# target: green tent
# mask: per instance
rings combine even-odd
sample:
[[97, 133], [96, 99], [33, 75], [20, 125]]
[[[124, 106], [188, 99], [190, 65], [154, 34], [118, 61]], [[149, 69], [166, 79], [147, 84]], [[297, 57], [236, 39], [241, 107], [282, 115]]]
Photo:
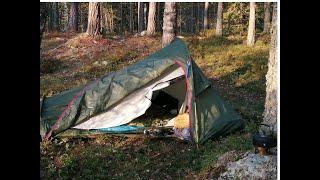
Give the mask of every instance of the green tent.
[[40, 133], [41, 137], [47, 139], [53, 136], [58, 136], [63, 134], [76, 135], [95, 133], [104, 133], [108, 132], [121, 133], [139, 133], [144, 129], [137, 126], [129, 126], [128, 123], [144, 114], [152, 103], [152, 97], [156, 95], [158, 91], [162, 91], [178, 100], [178, 105], [179, 113], [189, 113], [191, 136], [193, 141], [197, 143], [202, 143], [208, 139], [228, 134], [244, 126], [243, 121], [228, 104], [223, 101], [191, 57], [186, 46], [182, 40], [176, 38], [171, 44], [140, 61], [124, 68], [118, 71], [107, 74], [83, 86], [72, 89], [50, 97], [43, 97], [40, 101]]

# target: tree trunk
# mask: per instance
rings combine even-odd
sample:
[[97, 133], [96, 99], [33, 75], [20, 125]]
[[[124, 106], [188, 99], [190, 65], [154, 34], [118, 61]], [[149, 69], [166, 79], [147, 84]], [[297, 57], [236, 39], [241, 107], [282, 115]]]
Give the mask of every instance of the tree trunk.
[[[245, 24], [245, 14], [243, 13], [241, 13], [240, 22], [241, 24]], [[245, 11], [245, 3], [240, 3], [240, 11], [243, 12]], [[240, 36], [241, 35], [242, 37], [243, 33], [245, 33], [245, 26], [241, 26]]]
[[58, 6], [58, 2], [54, 2], [53, 5], [53, 30], [55, 31], [59, 31], [59, 13]]
[[47, 3], [40, 3], [40, 48], [41, 46], [41, 45], [43, 34], [45, 30], [47, 20], [48, 16], [48, 8]]
[[130, 10], [129, 15], [129, 28], [131, 33], [133, 33], [134, 29], [133, 22], [134, 22], [133, 17], [133, 2], [129, 2], [129, 10], [130, 8], [129, 12]]
[[110, 12], [110, 32], [113, 33], [114, 33], [114, 18], [113, 7], [111, 3]]
[[68, 30], [69, 20], [69, 10], [67, 4], [67, 2], [65, 2], [63, 3], [64, 11], [64, 19], [65, 17], [64, 26], [64, 31], [67, 31]]
[[148, 23], [147, 28], [147, 35], [149, 36], [153, 36], [155, 33], [155, 20], [156, 6], [156, 2], [150, 2], [149, 5]]
[[162, 43], [162, 47], [164, 47], [168, 45], [173, 41], [175, 37], [176, 19], [176, 3], [174, 2], [165, 2], [165, 6], [163, 18], [163, 32]]
[[138, 31], [139, 33], [143, 31], [145, 29], [144, 22], [144, 3], [142, 2], [138, 2]]
[[146, 29], [148, 22], [148, 3], [144, 3], [144, 25], [145, 29], [144, 30]]
[[222, 36], [223, 32], [222, 34], [223, 24], [223, 2], [219, 2], [218, 5], [217, 12], [217, 16], [216, 31], [216, 36]]
[[88, 19], [83, 17], [84, 16], [82, 10], [81, 11], [82, 7], [82, 3], [79, 3], [79, 28], [80, 32], [84, 32], [85, 30], [84, 31], [85, 28], [83, 27], [86, 27], [85, 23], [85, 19]]
[[100, 3], [96, 2], [91, 2], [89, 3], [88, 20], [88, 24], [86, 33], [90, 36], [97, 36], [101, 34], [100, 30], [101, 26], [100, 21]]
[[204, 29], [208, 29], [208, 14], [209, 2], [205, 2], [204, 15]]
[[263, 33], [269, 33], [270, 31], [270, 2], [265, 2], [264, 5], [264, 26]]
[[195, 2], [194, 4], [195, 18], [195, 32], [198, 33], [199, 31], [199, 13], [198, 8], [199, 10], [198, 4], [200, 3]]
[[277, 39], [278, 35], [277, 28], [277, 3], [274, 3], [273, 8], [273, 10], [271, 36], [270, 50], [269, 54], [268, 71], [266, 77], [266, 92], [265, 109], [263, 114], [264, 120], [263, 118], [263, 123], [269, 125], [271, 129], [269, 129], [274, 131], [272, 132], [277, 132], [277, 91], [278, 87], [277, 83], [278, 77], [277, 71], [279, 63], [277, 49], [278, 40]]
[[198, 13], [198, 28], [200, 32], [203, 28], [203, 9], [201, 5], [203, 4], [201, 3], [197, 3]]
[[59, 19], [58, 14], [59, 16], [58, 9], [58, 3], [56, 2], [52, 2], [54, 3], [50, 3], [50, 7], [49, 20], [49, 25], [48, 27], [49, 31], [54, 32], [54, 31], [58, 31], [59, 29]]
[[76, 32], [78, 31], [78, 4], [77, 2], [73, 2], [71, 3], [70, 4], [70, 14], [69, 18], [70, 16], [69, 21], [69, 31]]
[[255, 41], [255, 2], [250, 2], [250, 10], [249, 23], [247, 39], [247, 45], [249, 46], [253, 46]]
[[120, 2], [120, 34], [123, 34], [124, 32], [124, 26], [123, 28], [124, 25], [123, 20], [124, 22], [123, 9], [123, 4], [124, 3]]
[[193, 33], [196, 33], [198, 28], [197, 27], [197, 6], [196, 2], [193, 2], [192, 5], [192, 18], [193, 16], [192, 25], [191, 23]]
[[103, 4], [101, 4], [100, 7], [100, 21], [101, 33], [104, 37], [105, 36], [106, 30], [105, 14], [105, 7], [104, 9]]
[[191, 33], [195, 33], [195, 29], [194, 24], [195, 24], [194, 9], [194, 2], [193, 4], [192, 2], [191, 7], [189, 7], [191, 12], [189, 13], [191, 14], [190, 17], [190, 21], [189, 25], [190, 31]]
[[156, 7], [157, 11], [156, 9], [157, 17], [156, 23], [157, 25], [157, 31], [161, 31], [161, 21], [160, 23], [161, 17], [161, 2], [158, 2], [157, 5], [157, 9]]
[[180, 1], [178, 8], [178, 14], [179, 12], [178, 16], [179, 18], [178, 23], [179, 33], [181, 36], [182, 30], [182, 4]]
[[[211, 15], [210, 19], [212, 19], [211, 27], [216, 27], [216, 23], [217, 13], [217, 3], [213, 2], [212, 4], [212, 8]], [[209, 15], [210, 17], [210, 12]]]

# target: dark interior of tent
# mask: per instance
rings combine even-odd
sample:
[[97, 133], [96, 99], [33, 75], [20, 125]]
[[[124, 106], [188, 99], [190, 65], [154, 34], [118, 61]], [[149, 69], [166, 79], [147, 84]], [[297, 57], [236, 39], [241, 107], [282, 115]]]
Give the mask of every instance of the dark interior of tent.
[[170, 86], [153, 92], [152, 98], [151, 100], [152, 104], [143, 115], [131, 121], [128, 125], [141, 125], [145, 127], [161, 127], [165, 126], [168, 122], [170, 120], [179, 114], [179, 112], [182, 112], [184, 108], [183, 109], [186, 93], [186, 85], [184, 76], [180, 76], [180, 77], [170, 80]]

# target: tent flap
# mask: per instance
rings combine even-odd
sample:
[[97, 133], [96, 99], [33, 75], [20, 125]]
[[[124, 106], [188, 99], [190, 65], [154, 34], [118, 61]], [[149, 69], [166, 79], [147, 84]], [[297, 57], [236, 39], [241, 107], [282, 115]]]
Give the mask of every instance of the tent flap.
[[[228, 133], [235, 130], [243, 124], [239, 117], [217, 94], [213, 89], [210, 82], [191, 58], [187, 48], [182, 40], [176, 38], [171, 44], [140, 61], [115, 72], [103, 76], [91, 82], [84, 86], [77, 87], [53, 96], [47, 97], [40, 102], [40, 135], [47, 138], [58, 135], [66, 130], [70, 134], [86, 134], [85, 130], [95, 131], [97, 134], [102, 132], [93, 129], [108, 128], [126, 124], [137, 116], [143, 114], [150, 105], [150, 100], [153, 90], [164, 88], [171, 94], [180, 99], [187, 97], [185, 102], [181, 104], [181, 109], [185, 109], [186, 105], [188, 106], [191, 122], [192, 135], [195, 142], [202, 142], [209, 138]], [[176, 88], [165, 88], [167, 86], [166, 81], [185, 74], [185, 89], [182, 84], [175, 84]], [[178, 73], [167, 79], [163, 79], [171, 75], [179, 69]], [[83, 129], [76, 131], [73, 127]], [[181, 91], [182, 95], [178, 93], [174, 91]]]
[[223, 101], [221, 97], [219, 96], [217, 91], [212, 88], [207, 88], [196, 98], [195, 103], [195, 107], [196, 117], [198, 121], [197, 126], [197, 138], [199, 142], [203, 142], [210, 138], [213, 138], [226, 135], [244, 126], [244, 124], [240, 117], [236, 113], [231, 107], [230, 105]]

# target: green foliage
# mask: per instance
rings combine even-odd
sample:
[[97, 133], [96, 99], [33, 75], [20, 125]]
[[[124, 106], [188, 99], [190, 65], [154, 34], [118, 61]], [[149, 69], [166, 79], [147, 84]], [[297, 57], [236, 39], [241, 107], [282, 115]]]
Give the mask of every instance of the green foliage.
[[227, 7], [226, 6], [226, 10], [223, 14], [224, 24], [223, 26], [226, 33], [227, 34], [234, 34], [238, 33], [241, 35], [246, 33], [248, 25], [249, 17], [249, 3], [238, 2], [236, 3], [225, 3]]
[[[246, 35], [248, 27], [250, 10], [249, 3], [239, 2], [233, 2], [231, 3], [224, 3], [225, 6], [223, 16], [224, 21], [223, 23], [224, 31], [227, 35], [236, 34], [242, 35]], [[255, 13], [256, 27], [256, 33], [258, 33], [262, 32], [263, 28], [263, 18], [264, 14], [263, 3], [256, 3]]]
[[202, 33], [203, 37], [197, 37], [197, 36], [187, 39], [192, 56], [207, 77], [214, 81], [214, 85], [224, 99], [230, 103], [240, 114], [245, 120], [254, 122], [255, 123], [260, 123], [262, 119], [262, 114], [264, 109], [265, 87], [265, 76], [267, 72], [267, 65], [269, 53], [269, 47], [268, 43], [263, 41], [264, 37], [258, 36], [257, 41], [254, 47], [247, 47], [245, 43], [245, 36], [214, 37], [214, 30], [207, 30]]
[[[119, 137], [102, 135], [95, 139], [87, 139], [85, 143], [83, 141], [71, 139], [65, 142], [60, 141], [52, 142], [45, 147], [41, 145], [41, 152], [47, 152], [46, 154], [42, 153], [41, 160], [41, 167], [44, 171], [42, 175], [42, 179], [67, 179], [72, 178], [97, 179], [111, 177], [114, 179], [133, 178], [148, 178], [161, 179], [170, 177], [176, 179], [204, 173], [213, 166], [220, 155], [227, 152], [231, 149], [241, 153], [245, 152], [251, 148], [251, 142], [247, 135], [234, 134], [227, 137], [215, 140], [211, 140], [197, 148], [194, 144], [172, 139], [123, 138]], [[69, 150], [64, 149], [66, 143], [70, 144]]]

